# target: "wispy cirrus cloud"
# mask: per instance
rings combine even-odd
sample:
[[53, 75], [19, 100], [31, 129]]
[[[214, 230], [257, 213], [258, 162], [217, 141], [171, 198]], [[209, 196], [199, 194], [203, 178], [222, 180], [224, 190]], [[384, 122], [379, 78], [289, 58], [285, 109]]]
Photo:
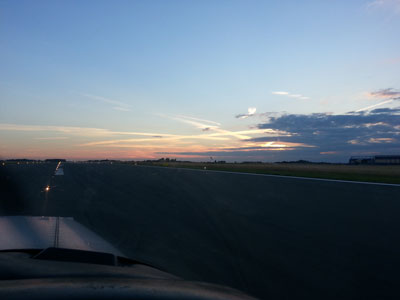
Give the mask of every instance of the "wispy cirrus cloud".
[[[180, 115], [178, 116], [174, 116], [160, 115], [165, 117], [194, 126], [196, 128], [200, 129], [204, 132], [207, 132], [207, 134], [198, 135], [190, 136], [198, 138], [213, 137], [232, 137], [239, 140], [245, 140], [251, 138], [251, 135], [258, 134], [262, 133], [258, 130], [260, 129], [256, 129], [237, 131], [233, 131], [221, 128], [221, 125], [214, 125], [219, 123], [214, 121], [197, 118]], [[286, 134], [281, 132], [268, 132], [268, 134]], [[255, 113], [255, 108], [250, 108], [248, 112]], [[267, 133], [265, 130], [263, 133]]]
[[54, 132], [61, 133], [67, 135], [73, 136], [90, 137], [109, 137], [121, 135], [144, 136], [158, 136], [165, 137], [174, 136], [173, 134], [157, 133], [140, 132], [122, 131], [115, 131], [107, 129], [100, 128], [82, 127], [64, 126], [34, 125], [14, 124], [4, 123], [0, 123], [0, 131], [11, 131], [34, 132]]
[[295, 98], [303, 100], [307, 100], [310, 99], [310, 98], [300, 94], [295, 94], [285, 91], [273, 91], [272, 94], [274, 95], [287, 96], [285, 97]]
[[[234, 137], [238, 139], [247, 139], [250, 137], [236, 132], [224, 129], [221, 128], [220, 125], [215, 125], [220, 123], [214, 121], [196, 118], [181, 115], [177, 116], [165, 116], [167, 117], [174, 120], [191, 125], [203, 131], [204, 132], [215, 132], [220, 134], [221, 135], [230, 136]], [[201, 120], [202, 121], [197, 121], [197, 120]], [[208, 136], [212, 136], [214, 135], [210, 135]]]
[[400, 57], [393, 57], [391, 58], [386, 59], [380, 62], [383, 64], [390, 65], [392, 65], [399, 64], [400, 62]]
[[56, 140], [54, 141], [60, 140], [64, 140], [70, 138], [68, 137], [38, 137], [33, 139], [38, 140], [50, 140], [48, 141]]
[[124, 112], [131, 111], [131, 105], [128, 104], [117, 100], [112, 99], [99, 96], [87, 93], [81, 93], [80, 95], [90, 99], [102, 102], [108, 104], [113, 105], [112, 109], [120, 111], [126, 111]]
[[117, 106], [113, 107], [114, 110], [121, 111], [125, 111], [126, 112], [131, 111], [131, 109], [124, 107]]
[[166, 115], [162, 115], [160, 116], [166, 117], [170, 119], [191, 125], [195, 127], [204, 131], [208, 131], [214, 129], [218, 129], [221, 124], [217, 122], [213, 121], [189, 116], [179, 115], [174, 115], [170, 116]]
[[372, 105], [356, 110], [355, 112], [359, 112], [366, 111], [370, 110], [379, 106], [381, 106], [385, 104], [389, 104], [389, 103], [393, 102], [393, 99], [388, 99], [390, 100], [383, 101], [376, 104]]
[[221, 123], [213, 121], [200, 118], [193, 117], [191, 116], [177, 115], [177, 117], [178, 117], [191, 120], [203, 122], [219, 126], [221, 125]]
[[166, 145], [168, 143], [172, 142], [176, 143], [180, 141], [189, 140], [201, 140], [224, 141], [228, 141], [229, 139], [225, 137], [221, 137], [208, 135], [172, 135], [161, 139], [161, 141], [159, 137], [139, 138], [117, 139], [91, 142], [80, 144], [80, 146], [111, 146], [115, 147], [119, 146], [123, 147], [127, 147], [131, 146], [136, 147], [138, 143], [143, 146], [146, 143], [154, 143], [162, 145]]
[[386, 89], [381, 89], [376, 91], [370, 92], [367, 95], [372, 98], [380, 100], [385, 100], [376, 104], [370, 105], [366, 107], [356, 110], [356, 112], [359, 112], [371, 110], [379, 106], [380, 106], [391, 103], [395, 101], [400, 100], [400, 91], [397, 90], [393, 88], [384, 88]]
[[[81, 144], [82, 147], [94, 147], [130, 149], [149, 149], [149, 151], [156, 151], [151, 155], [160, 155], [167, 152], [178, 157], [199, 157], [199, 155], [193, 154], [180, 154], [180, 152], [186, 151], [196, 153], [206, 153], [211, 147], [221, 149], [229, 147], [237, 147], [244, 144], [249, 144], [245, 141], [260, 135], [273, 137], [290, 135], [287, 132], [278, 130], [268, 129], [261, 129], [257, 128], [244, 130], [234, 131], [221, 128], [220, 123], [210, 120], [190, 116], [178, 115], [169, 116], [167, 115], [159, 115], [194, 127], [197, 129], [201, 129], [202, 133], [189, 135], [182, 135], [178, 134], [160, 138], [154, 136], [147, 138], [138, 138], [116, 139], [91, 142]], [[281, 148], [273, 146], [267, 147], [263, 145], [262, 149], [280, 150]], [[256, 111], [249, 111], [254, 113]], [[254, 146], [252, 143], [250, 146]]]
[[399, 98], [400, 100], [400, 91], [393, 88], [384, 88], [386, 89], [382, 89], [375, 91], [369, 93], [370, 96], [380, 98], [395, 98], [393, 99]]
[[[252, 138], [261, 134], [264, 136], [286, 136], [289, 134], [283, 131], [267, 129], [253, 129], [237, 131], [232, 131], [223, 129], [216, 126], [211, 130], [206, 133], [202, 133], [189, 135], [175, 134], [168, 134], [156, 132], [143, 132], [121, 131], [116, 131], [100, 128], [78, 127], [66, 126], [30, 125], [12, 124], [0, 124], [0, 131], [12, 131], [31, 132], [35, 134], [42, 132], [46, 134], [62, 134], [62, 136], [50, 137], [32, 137], [38, 140], [63, 140], [70, 139], [70, 144], [84, 148], [89, 147], [137, 148], [140, 147], [149, 146], [161, 148], [164, 147], [168, 148], [181, 146], [186, 149], [192, 145], [202, 145], [206, 141], [214, 143], [222, 143], [222, 145], [233, 145], [240, 141]], [[186, 123], [197, 128], [207, 125], [196, 121]], [[93, 141], [81, 142], [84, 138], [92, 140]], [[216, 123], [218, 123], [213, 121], [201, 119], [201, 120]], [[121, 138], [125, 136], [133, 136], [129, 138]], [[76, 137], [79, 137], [79, 142], [77, 142]]]
[[379, 10], [390, 11], [390, 13], [395, 14], [400, 14], [400, 0], [374, 0], [376, 1], [371, 1], [366, 4], [366, 8], [369, 10]]

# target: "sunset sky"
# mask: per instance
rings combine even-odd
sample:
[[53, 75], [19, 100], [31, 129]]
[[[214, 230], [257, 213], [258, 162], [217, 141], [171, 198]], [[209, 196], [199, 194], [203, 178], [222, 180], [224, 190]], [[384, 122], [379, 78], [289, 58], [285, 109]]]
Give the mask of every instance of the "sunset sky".
[[0, 0], [0, 159], [15, 158], [122, 159], [151, 159], [164, 157], [202, 161], [213, 159], [232, 161], [275, 161], [304, 159], [313, 161], [346, 162], [351, 155], [400, 154], [400, 0], [352, 1], [130, 1], [8, 1]]

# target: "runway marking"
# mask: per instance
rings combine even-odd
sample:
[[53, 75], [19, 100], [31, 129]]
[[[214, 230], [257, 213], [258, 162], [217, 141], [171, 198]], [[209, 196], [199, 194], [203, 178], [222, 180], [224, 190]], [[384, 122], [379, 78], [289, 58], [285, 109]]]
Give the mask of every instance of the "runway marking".
[[318, 181], [332, 182], [343, 183], [360, 184], [369, 185], [392, 186], [396, 187], [400, 187], [400, 184], [383, 183], [375, 182], [352, 181], [350, 180], [328, 179], [322, 178], [304, 177], [285, 175], [262, 174], [255, 173], [237, 172], [230, 171], [212, 170], [197, 169], [185, 168], [167, 167], [151, 166], [147, 166], [141, 165], [141, 167], [148, 167], [166, 169], [174, 169], [190, 171], [194, 171], [206, 173], [210, 172], [219, 173], [233, 174], [238, 175], [245, 175], [256, 176], [271, 177], [289, 179], [309, 180]]
[[59, 244], [59, 217], [56, 217], [55, 231], [54, 234], [54, 245], [52, 245], [56, 248], [58, 248]]

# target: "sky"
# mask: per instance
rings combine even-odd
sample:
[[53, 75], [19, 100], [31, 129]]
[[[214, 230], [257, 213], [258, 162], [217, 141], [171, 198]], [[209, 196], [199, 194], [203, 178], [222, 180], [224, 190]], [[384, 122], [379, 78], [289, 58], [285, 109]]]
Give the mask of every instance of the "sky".
[[0, 1], [0, 158], [64, 158], [72, 160], [99, 159], [157, 159], [163, 157], [197, 161], [221, 160], [232, 161], [264, 161], [303, 160], [345, 163], [353, 155], [400, 154], [400, 0], [304, 1], [164, 1]]

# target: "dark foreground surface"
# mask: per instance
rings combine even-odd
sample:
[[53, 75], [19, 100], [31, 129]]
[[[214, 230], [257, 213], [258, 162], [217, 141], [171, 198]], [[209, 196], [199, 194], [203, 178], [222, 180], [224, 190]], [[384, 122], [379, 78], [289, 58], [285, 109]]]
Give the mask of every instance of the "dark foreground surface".
[[[129, 257], [146, 262], [179, 276], [193, 280], [199, 280], [231, 286], [263, 299], [398, 299], [400, 295], [400, 187], [279, 178], [176, 169], [112, 164], [64, 164], [64, 176], [53, 176], [56, 164], [20, 165], [1, 166], [0, 215], [47, 215], [70, 216], [100, 234]], [[48, 193], [42, 191], [48, 183], [52, 187]]]

